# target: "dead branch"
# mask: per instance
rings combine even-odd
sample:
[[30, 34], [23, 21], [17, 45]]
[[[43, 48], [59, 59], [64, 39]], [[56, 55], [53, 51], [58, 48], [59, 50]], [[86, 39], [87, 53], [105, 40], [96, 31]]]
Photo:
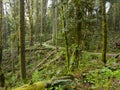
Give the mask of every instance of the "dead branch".
[[47, 57], [42, 60], [32, 71], [32, 72], [36, 70], [38, 68], [42, 66], [40, 65], [42, 65], [53, 55], [58, 51], [54, 50], [53, 52], [47, 54]]
[[61, 55], [56, 56], [54, 59], [49, 62], [45, 64], [41, 67], [40, 66], [39, 70], [43, 70], [42, 69], [47, 67], [56, 61], [60, 59], [59, 58], [64, 54], [59, 54]]

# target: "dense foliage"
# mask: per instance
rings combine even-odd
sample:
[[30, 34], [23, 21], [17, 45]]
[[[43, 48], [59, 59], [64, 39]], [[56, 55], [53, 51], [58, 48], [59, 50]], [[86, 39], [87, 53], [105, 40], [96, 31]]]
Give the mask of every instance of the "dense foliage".
[[[120, 57], [119, 53], [120, 49], [120, 13], [120, 3], [116, 1], [116, 4], [114, 1], [110, 2], [108, 0], [50, 0], [0, 0], [0, 89], [11, 90], [13, 87], [16, 90], [30, 90], [34, 88], [34, 90], [46, 90], [88, 90], [120, 90]], [[15, 88], [19, 86], [21, 88]], [[105, 9], [108, 8], [108, 11]]]

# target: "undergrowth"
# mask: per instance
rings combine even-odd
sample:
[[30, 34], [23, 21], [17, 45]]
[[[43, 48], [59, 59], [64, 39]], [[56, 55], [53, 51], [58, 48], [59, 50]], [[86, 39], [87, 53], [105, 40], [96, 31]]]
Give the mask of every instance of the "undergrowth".
[[[32, 78], [28, 78], [26, 82], [23, 82], [18, 80], [19, 76], [17, 75], [8, 74], [7, 81], [9, 87], [14, 87], [23, 85], [26, 83], [30, 83], [32, 80], [33, 84], [35, 82], [44, 81], [48, 81], [58, 77], [69, 75], [69, 74], [73, 76], [75, 78], [68, 82], [69, 81], [64, 81], [64, 80], [56, 86], [49, 87], [47, 90], [119, 90], [119, 87], [120, 83], [117, 82], [120, 80], [120, 71], [119, 66], [114, 68], [114, 63], [116, 65], [117, 59], [113, 57], [109, 58], [107, 58], [107, 62], [106, 66], [103, 65], [101, 59], [101, 55], [99, 54], [94, 54], [96, 55], [89, 53], [91, 52], [84, 52], [82, 56], [82, 60], [80, 60], [79, 69], [73, 70], [68, 74], [66, 68], [66, 62], [64, 56], [63, 56], [53, 63], [52, 63], [44, 68], [39, 70], [39, 68], [32, 73]], [[27, 65], [27, 68], [32, 68], [34, 67], [34, 63], [30, 63], [31, 64]], [[39, 55], [38, 57], [37, 62], [41, 62], [38, 59], [40, 59]], [[72, 61], [74, 55], [72, 55], [71, 58]], [[50, 58], [51, 59], [47, 61], [49, 61], [52, 59]], [[58, 54], [57, 54], [55, 55], [60, 55]], [[119, 63], [117, 63], [118, 65], [119, 65]], [[59, 53], [61, 53], [60, 51]], [[54, 57], [53, 55], [52, 57]], [[33, 60], [31, 61], [33, 62]]]

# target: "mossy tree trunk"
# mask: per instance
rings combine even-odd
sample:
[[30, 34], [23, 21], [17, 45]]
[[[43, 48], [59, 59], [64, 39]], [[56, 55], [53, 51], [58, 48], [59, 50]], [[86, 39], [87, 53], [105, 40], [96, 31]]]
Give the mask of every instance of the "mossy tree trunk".
[[10, 43], [11, 49], [11, 64], [13, 73], [15, 73], [15, 68], [14, 70], [15, 66], [14, 68], [15, 64], [14, 61], [16, 60], [18, 56], [18, 52], [20, 52], [18, 50], [19, 46], [18, 48], [19, 44], [18, 46], [19, 41], [18, 43], [19, 37], [16, 37], [20, 34], [18, 34], [18, 30], [19, 26], [18, 28], [19, 22], [16, 21], [18, 21], [19, 13], [19, 0], [15, 0], [12, 4], [9, 0], [10, 5], [11, 5], [10, 9], [11, 15], [13, 17], [11, 17], [13, 21], [11, 22], [13, 22], [13, 26], [11, 30], [10, 31], [10, 41], [11, 45]]
[[[76, 9], [75, 13], [76, 15], [76, 32], [75, 30], [76, 34], [75, 32], [76, 36], [75, 41], [76, 47], [75, 56], [74, 65], [75, 63], [74, 68], [76, 68], [78, 69], [79, 65], [79, 63], [81, 56], [81, 37], [82, 33], [81, 35], [82, 21], [82, 15], [83, 17], [82, 12], [81, 10], [82, 8], [81, 4], [82, 6], [81, 2], [83, 2], [81, 0], [76, 3], [75, 1]], [[81, 8], [81, 9], [80, 9], [80, 8]]]
[[36, 28], [35, 33], [35, 37], [37, 43], [40, 39], [39, 35], [40, 36], [39, 32], [40, 34], [40, 27], [41, 27], [40, 23], [41, 19], [40, 10], [40, 1], [36, 0], [36, 5], [35, 3], [36, 7], [36, 14], [35, 27], [36, 27], [35, 30]]
[[57, 7], [58, 1], [56, 0], [52, 0], [52, 13], [53, 23], [52, 21], [53, 26], [52, 29], [53, 27], [52, 40], [53, 44], [57, 46], [57, 28], [58, 24], [57, 20], [58, 14], [58, 5]]
[[[46, 33], [45, 35], [46, 29], [46, 16], [47, 4], [48, 0], [41, 0], [41, 27], [40, 40], [40, 44], [42, 47], [42, 42], [46, 40], [45, 39]], [[43, 35], [44, 33], [44, 37], [43, 39]]]
[[20, 25], [19, 38], [19, 55], [20, 63], [20, 67], [21, 73], [20, 71], [21, 75], [21, 78], [24, 79], [26, 78], [26, 72], [25, 59], [25, 33], [24, 20], [24, 0], [20, 0]]
[[0, 0], [0, 67], [1, 69], [2, 59], [2, 0]]
[[2, 9], [3, 9], [2, 5], [3, 7], [2, 0], [0, 0], [0, 87], [4, 87], [5, 85], [5, 79], [4, 75], [2, 71]]
[[15, 34], [11, 34], [11, 55], [12, 67], [12, 72], [15, 73], [14, 66], [15, 63], [14, 62], [16, 53], [15, 55], [15, 43], [16, 35]]
[[102, 8], [102, 60], [104, 63], [105, 65], [107, 61], [106, 60], [106, 56], [107, 42], [107, 27], [106, 23], [107, 25], [106, 20], [105, 6], [105, 0], [101, 0]]
[[80, 51], [81, 53], [80, 49], [81, 35], [81, 29], [82, 25], [81, 18], [82, 13], [79, 11], [79, 7], [77, 7], [77, 14], [76, 12], [77, 16], [77, 22], [76, 35], [76, 46], [77, 44], [75, 55], [76, 58], [75, 63], [75, 64], [78, 69], [79, 65], [80, 55], [81, 54]]
[[67, 29], [66, 21], [66, 17], [65, 13], [64, 13], [66, 9], [67, 9], [65, 5], [62, 5], [61, 8], [61, 13], [60, 13], [62, 17], [61, 24], [63, 32], [65, 43], [66, 54], [67, 68], [68, 73], [70, 70], [70, 63], [69, 50], [68, 43], [67, 32], [66, 28]]
[[30, 46], [33, 46], [34, 42], [33, 41], [33, 33], [34, 35], [33, 28], [33, 5], [34, 3], [33, 2], [35, 1], [31, 0], [26, 0], [27, 7], [28, 13], [29, 22], [30, 26]]

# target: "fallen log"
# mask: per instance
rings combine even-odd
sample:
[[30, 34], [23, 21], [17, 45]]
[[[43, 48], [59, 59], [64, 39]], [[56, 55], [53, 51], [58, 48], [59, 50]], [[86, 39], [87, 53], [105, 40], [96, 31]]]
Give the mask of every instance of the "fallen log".
[[56, 49], [60, 50], [64, 50], [66, 48], [62, 47], [56, 47], [52, 45], [45, 43], [42, 44], [42, 45], [47, 48]]
[[47, 63], [43, 65], [43, 66], [39, 68], [39, 71], [49, 66], [49, 64], [50, 66], [52, 62], [53, 63], [59, 59], [63, 54], [60, 54], [53, 59]]
[[32, 72], [36, 70], [38, 68], [42, 66], [40, 65], [42, 65], [53, 55], [58, 51], [54, 50], [53, 52], [47, 54], [47, 57], [42, 60], [35, 68], [33, 68]]
[[26, 48], [25, 51], [28, 52], [34, 51], [45, 50], [45, 48]]
[[[67, 76], [63, 76], [59, 77], [47, 82], [40, 82], [29, 84], [27, 84], [23, 86], [12, 89], [13, 90], [46, 90], [48, 88], [53, 87], [53, 88], [60, 85], [65, 85], [63, 86], [70, 84], [68, 83], [72, 83], [74, 79], [73, 80], [74, 76], [70, 75]], [[67, 88], [67, 90], [68, 90], [68, 89]]]
[[28, 84], [27, 84], [23, 86], [13, 89], [11, 90], [45, 90], [45, 89], [47, 85], [46, 83], [42, 82], [36, 82], [38, 83]]
[[[118, 58], [120, 55], [116, 53], [107, 53], [106, 55], [107, 57], [111, 57]], [[92, 55], [102, 55], [102, 53], [98, 53], [88, 52]]]

